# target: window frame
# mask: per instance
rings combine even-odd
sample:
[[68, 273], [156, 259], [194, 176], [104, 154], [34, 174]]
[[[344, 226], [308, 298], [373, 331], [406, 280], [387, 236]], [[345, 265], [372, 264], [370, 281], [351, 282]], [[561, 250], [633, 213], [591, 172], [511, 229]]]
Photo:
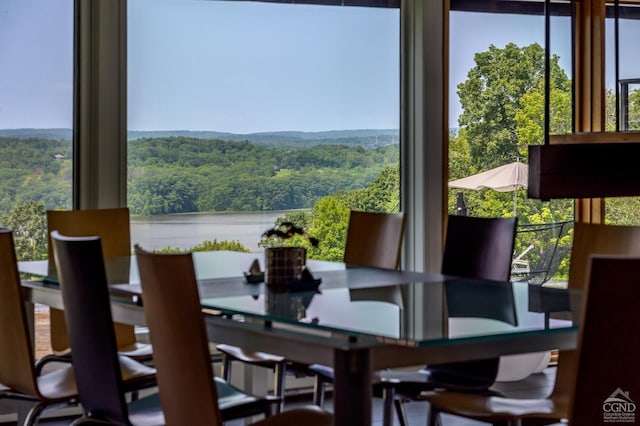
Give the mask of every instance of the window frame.
[[[408, 216], [402, 267], [419, 271], [438, 271], [440, 267], [444, 225], [447, 213], [448, 135], [448, 30], [449, 8], [468, 7], [483, 5], [496, 13], [501, 5], [523, 13], [531, 13], [532, 1], [505, 2], [494, 0], [449, 0], [437, 1], [403, 0], [400, 4], [401, 45], [400, 50], [400, 134], [401, 208]], [[126, 53], [127, 0], [93, 1], [75, 0], [74, 129], [74, 208], [106, 208], [126, 205], [126, 132], [126, 76], [127, 68]], [[576, 51], [584, 54], [578, 58], [575, 77], [583, 85], [577, 89], [580, 95], [593, 100], [592, 84], [598, 84], [596, 75], [586, 83], [583, 76], [590, 64], [598, 65], [603, 55], [596, 45], [579, 45], [582, 32], [576, 31]], [[601, 17], [596, 11], [604, 9], [604, 0], [583, 0], [577, 12], [579, 18], [586, 17], [593, 31], [604, 27], [604, 12]], [[580, 126], [580, 118], [594, 111], [575, 111], [578, 131], [590, 130], [588, 126]], [[389, 5], [393, 2], [363, 0], [366, 4]], [[589, 53], [591, 62], [578, 62]]]

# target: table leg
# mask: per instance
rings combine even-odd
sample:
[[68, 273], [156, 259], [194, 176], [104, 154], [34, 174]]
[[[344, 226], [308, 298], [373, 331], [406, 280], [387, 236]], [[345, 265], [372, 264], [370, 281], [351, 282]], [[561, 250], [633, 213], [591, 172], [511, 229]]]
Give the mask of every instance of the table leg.
[[342, 350], [336, 349], [334, 353], [334, 392], [333, 396], [335, 421], [335, 426], [371, 425], [372, 392], [371, 377], [371, 364], [370, 351], [366, 349]]
[[[25, 302], [25, 310], [27, 322], [28, 327], [31, 339], [32, 347], [35, 351], [35, 305], [29, 302]], [[34, 356], [35, 358], [35, 352]]]

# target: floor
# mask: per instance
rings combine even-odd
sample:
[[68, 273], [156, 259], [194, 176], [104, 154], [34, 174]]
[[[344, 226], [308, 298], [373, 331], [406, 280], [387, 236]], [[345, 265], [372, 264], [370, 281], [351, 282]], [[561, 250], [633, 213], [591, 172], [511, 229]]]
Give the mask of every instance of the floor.
[[[531, 398], [544, 397], [550, 393], [555, 379], [555, 367], [549, 367], [543, 373], [531, 375], [526, 379], [518, 382], [504, 383], [500, 383], [496, 384], [495, 389], [509, 396], [519, 398]], [[422, 425], [426, 424], [426, 418], [428, 411], [428, 407], [426, 403], [416, 402], [412, 402], [405, 405], [409, 425]], [[481, 426], [487, 424], [453, 416], [443, 415], [443, 426]], [[382, 425], [382, 400], [376, 398], [374, 400], [373, 413], [372, 411], [373, 426], [378, 426]], [[63, 420], [49, 420], [40, 422], [39, 424], [49, 426], [68, 426], [74, 418], [68, 418]], [[288, 404], [287, 406], [292, 408], [298, 406], [308, 404], [310, 400], [303, 397], [297, 397], [295, 401]], [[226, 423], [226, 426], [240, 426], [244, 425], [244, 421], [239, 420]], [[328, 399], [325, 408], [331, 410], [332, 406], [330, 397]], [[16, 423], [2, 423], [3, 426], [12, 426]], [[399, 424], [396, 419], [394, 424]]]

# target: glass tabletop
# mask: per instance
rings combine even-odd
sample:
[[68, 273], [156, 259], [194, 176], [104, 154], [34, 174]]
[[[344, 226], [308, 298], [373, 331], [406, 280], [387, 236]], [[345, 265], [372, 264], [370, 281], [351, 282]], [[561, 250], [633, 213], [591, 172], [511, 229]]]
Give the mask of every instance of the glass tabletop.
[[[264, 269], [263, 254], [226, 251], [209, 251], [205, 252], [193, 252], [194, 267], [199, 280], [215, 279], [237, 277], [243, 277], [243, 273], [249, 271], [250, 266], [256, 259]], [[105, 266], [109, 284], [139, 284], [139, 276], [135, 256], [125, 256], [105, 259]], [[19, 271], [34, 277], [38, 277], [50, 283], [54, 284], [58, 282], [55, 270], [48, 260], [39, 261], [21, 261], [17, 263]], [[340, 270], [345, 268], [344, 264], [336, 262], [309, 260], [309, 266], [315, 271]]]
[[568, 290], [551, 289], [519, 283], [466, 280], [452, 278], [434, 282], [410, 282], [394, 285], [382, 285], [369, 287], [329, 286], [316, 291], [300, 292], [281, 291], [265, 288], [252, 294], [201, 299], [203, 307], [231, 315], [285, 323], [344, 335], [353, 339], [379, 341], [417, 347], [436, 345], [455, 340], [483, 339], [489, 336], [530, 333], [552, 333], [556, 330], [575, 327], [570, 320], [549, 320], [549, 313], [570, 311], [570, 294]]
[[[262, 257], [255, 254], [231, 252], [194, 252], [194, 262], [203, 308], [223, 313], [238, 319], [251, 318], [257, 320], [296, 326], [310, 332], [322, 332], [338, 338], [374, 341], [418, 347], [443, 344], [447, 342], [480, 339], [500, 335], [552, 333], [556, 330], [578, 329], [571, 321], [550, 319], [553, 313], [571, 311], [569, 300], [580, 303], [581, 293], [572, 294], [568, 290], [548, 288], [520, 283], [465, 280], [436, 274], [354, 267], [334, 262], [309, 261], [308, 266], [315, 277], [322, 281], [317, 291], [298, 292], [268, 287], [263, 284], [247, 284], [242, 274], [256, 258], [262, 264]], [[137, 301], [145, 299], [140, 286], [135, 256], [106, 260], [107, 274], [115, 294], [133, 295]], [[19, 266], [20, 271], [43, 277], [43, 282], [54, 283], [58, 281], [44, 262], [22, 262]], [[565, 314], [557, 317], [571, 317]]]

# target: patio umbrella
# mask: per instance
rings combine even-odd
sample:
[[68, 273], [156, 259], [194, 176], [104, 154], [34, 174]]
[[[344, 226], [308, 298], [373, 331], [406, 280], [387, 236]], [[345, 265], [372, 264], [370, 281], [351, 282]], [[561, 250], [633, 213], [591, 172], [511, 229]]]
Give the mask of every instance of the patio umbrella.
[[482, 172], [449, 182], [448, 186], [451, 188], [477, 190], [485, 188], [489, 188], [499, 192], [505, 192], [514, 191], [514, 217], [516, 214], [517, 190], [521, 188], [527, 188], [528, 176], [528, 165], [517, 161]]

